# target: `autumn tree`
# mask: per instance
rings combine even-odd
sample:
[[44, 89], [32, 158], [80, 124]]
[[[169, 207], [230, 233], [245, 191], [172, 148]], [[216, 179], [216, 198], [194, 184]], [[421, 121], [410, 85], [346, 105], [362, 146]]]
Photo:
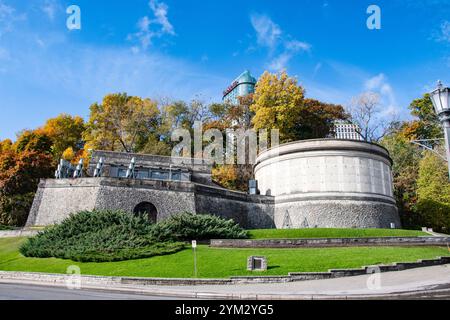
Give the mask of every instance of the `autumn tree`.
[[333, 131], [335, 120], [345, 120], [348, 116], [342, 106], [333, 104], [325, 103], [312, 99], [305, 99], [300, 108], [300, 112], [297, 124], [293, 129], [297, 140], [313, 139], [318, 138], [325, 138]]
[[313, 99], [304, 99], [305, 90], [300, 86], [295, 78], [289, 77], [285, 71], [281, 73], [277, 74], [264, 73], [257, 84], [253, 103], [250, 108], [255, 114], [253, 121], [254, 129], [279, 129], [280, 133], [280, 142], [288, 142], [306, 139], [319, 138], [325, 138], [330, 132], [333, 126], [334, 120], [342, 119], [346, 119], [347, 115], [342, 106], [324, 103]]
[[34, 151], [43, 153], [48, 154], [52, 154], [52, 142], [51, 138], [48, 134], [38, 128], [37, 130], [24, 130], [19, 133], [16, 141], [13, 146], [16, 152]]
[[0, 224], [19, 226], [23, 226], [25, 223], [40, 179], [51, 177], [55, 169], [55, 164], [50, 153], [44, 153], [32, 150], [26, 150], [18, 153], [11, 151], [0, 153]]
[[106, 96], [103, 100], [101, 104], [95, 103], [90, 108], [90, 117], [84, 135], [84, 139], [91, 144], [93, 148], [105, 150], [131, 152], [136, 152], [138, 144], [143, 144], [149, 136], [155, 134], [158, 125], [159, 113], [157, 103], [149, 99], [144, 99], [124, 94], [111, 94]]
[[284, 70], [282, 73], [276, 74], [265, 72], [258, 81], [254, 95], [254, 101], [250, 108], [255, 114], [253, 121], [253, 125], [256, 130], [264, 129], [268, 130], [277, 129], [280, 131], [280, 138], [281, 142], [295, 141], [297, 138], [297, 133], [294, 129], [299, 125], [295, 122], [300, 118], [301, 109], [300, 107], [304, 100], [304, 89], [300, 86], [295, 78], [289, 77]]
[[0, 141], [0, 153], [10, 151], [13, 149], [13, 144], [11, 140], [10, 139], [6, 139], [2, 141]]
[[[213, 118], [206, 124], [204, 129], [218, 129], [231, 139], [234, 137], [235, 143], [239, 143], [235, 134], [237, 132], [244, 132], [253, 128], [252, 121], [254, 113], [249, 109], [253, 102], [253, 94], [238, 98], [238, 104], [222, 103], [215, 103], [210, 106], [210, 110]], [[237, 163], [233, 165], [227, 164], [216, 164], [213, 170], [213, 180], [222, 186], [233, 190], [248, 191], [248, 181], [253, 178], [253, 165], [249, 163], [243, 164]], [[249, 144], [247, 139], [245, 142], [245, 152], [249, 155]], [[226, 140], [226, 136], [224, 138], [224, 157], [227, 150]], [[235, 159], [237, 155], [233, 155]]]
[[193, 128], [195, 122], [200, 122], [204, 123], [208, 122], [211, 118], [211, 113], [209, 109], [209, 106], [199, 99], [192, 99], [189, 103], [182, 101], [166, 102], [162, 107], [162, 119], [164, 128], [168, 131], [171, 131], [178, 128], [191, 129]]
[[[210, 121], [212, 116], [208, 105], [200, 99], [192, 99], [189, 103], [182, 101], [166, 101], [161, 108], [162, 111], [160, 133], [161, 141], [163, 141], [169, 146], [170, 150], [169, 154], [171, 154], [173, 148], [179, 143], [172, 140], [172, 133], [177, 129], [184, 129], [189, 131], [192, 138], [194, 135], [194, 127], [197, 122], [202, 124], [203, 132]], [[192, 139], [192, 143], [191, 150], [194, 150], [194, 139]]]
[[73, 116], [66, 114], [60, 114], [59, 116], [49, 119], [41, 129], [47, 136], [49, 136], [52, 142], [52, 152], [56, 160], [60, 159], [66, 149], [71, 148], [75, 153], [83, 148], [83, 142], [82, 135], [85, 129], [84, 120], [78, 116]]

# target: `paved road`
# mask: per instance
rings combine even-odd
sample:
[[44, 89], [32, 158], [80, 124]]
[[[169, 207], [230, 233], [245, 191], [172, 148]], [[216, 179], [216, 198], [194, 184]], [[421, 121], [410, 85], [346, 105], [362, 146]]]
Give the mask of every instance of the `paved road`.
[[154, 297], [147, 295], [143, 295], [111, 292], [88, 290], [71, 290], [62, 288], [43, 286], [15, 284], [0, 284], [0, 300], [174, 300], [170, 297]]
[[[70, 290], [62, 288], [43, 286], [16, 284], [0, 284], [0, 300], [177, 300], [177, 298], [167, 297], [154, 297], [147, 295], [130, 294], [88, 290]], [[448, 285], [444, 287], [438, 288], [439, 290], [435, 292], [432, 291], [424, 293], [419, 292], [404, 296], [388, 296], [375, 299], [383, 299], [392, 300], [403, 299], [420, 300], [429, 299], [450, 300], [450, 289]], [[371, 299], [366, 297], [365, 299]]]

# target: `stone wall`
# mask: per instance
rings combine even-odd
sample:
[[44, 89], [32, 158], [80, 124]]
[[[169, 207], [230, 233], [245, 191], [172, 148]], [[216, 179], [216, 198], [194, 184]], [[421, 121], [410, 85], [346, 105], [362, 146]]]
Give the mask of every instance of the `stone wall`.
[[395, 204], [364, 200], [360, 201], [340, 199], [334, 200], [305, 200], [276, 203], [275, 208], [274, 222], [277, 228], [362, 228], [391, 228], [392, 222], [396, 228], [400, 228], [401, 224]]
[[314, 238], [292, 239], [264, 239], [260, 240], [238, 239], [231, 239], [211, 240], [210, 244], [212, 247], [235, 248], [317, 248], [330, 247], [379, 246], [441, 246], [445, 247], [450, 241], [450, 237], [369, 237], [365, 238]]
[[274, 228], [274, 213], [273, 206], [274, 202], [272, 197], [255, 196], [251, 196], [245, 193], [231, 191], [223, 189], [200, 185], [196, 185], [196, 190], [195, 194], [196, 202], [196, 213], [208, 213], [220, 216], [225, 218], [234, 220], [244, 227], [249, 229], [262, 228]]
[[262, 153], [258, 156], [255, 174], [261, 194], [275, 196], [274, 221], [277, 228], [312, 228], [316, 227], [327, 228], [390, 228], [393, 222], [398, 229], [401, 225], [393, 194], [391, 167], [392, 162], [386, 149], [374, 144], [357, 141], [327, 139], [323, 140], [308, 140], [285, 144]]
[[154, 205], [157, 210], [157, 220], [161, 221], [176, 213], [187, 212], [195, 212], [194, 186], [192, 183], [174, 182], [133, 180], [121, 179], [107, 179], [102, 182], [95, 204], [95, 208], [100, 209], [120, 209], [129, 212], [133, 212], [135, 207], [142, 202], [148, 202]]
[[72, 213], [83, 210], [90, 210], [94, 209], [100, 186], [97, 180], [93, 179], [60, 180], [50, 179], [44, 179], [40, 182], [26, 225], [27, 227], [36, 226], [43, 226], [55, 224], [62, 221]]
[[[393, 222], [397, 228], [401, 227], [392, 191], [391, 160], [386, 149], [374, 144], [355, 141], [326, 139], [302, 141], [283, 145], [259, 154], [254, 172], [262, 195], [252, 195], [220, 188], [211, 181], [211, 166], [207, 164], [186, 163], [180, 167], [192, 174], [191, 181], [151, 180], [147, 179], [129, 179], [113, 177], [49, 180], [42, 180], [37, 191], [28, 221], [27, 226], [56, 224], [76, 211], [98, 209], [121, 209], [132, 213], [137, 205], [147, 202], [156, 207], [158, 221], [180, 212], [209, 213], [234, 220], [246, 228], [311, 228], [315, 227], [332, 228], [390, 228]], [[155, 156], [96, 151], [88, 171], [92, 171], [100, 157], [104, 158], [106, 175], [110, 166], [125, 165], [135, 156], [137, 167], [174, 169], [171, 158]]]
[[214, 214], [225, 218], [234, 220], [245, 228], [273, 228], [273, 199], [269, 197], [257, 196], [251, 196], [244, 193], [188, 182], [122, 179], [114, 178], [80, 178], [82, 179], [42, 180], [39, 186], [28, 221], [26, 226], [43, 226], [50, 225], [60, 222], [71, 214], [82, 210], [105, 209], [118, 209], [133, 213], [136, 206], [143, 202], [149, 202], [156, 207], [158, 221], [164, 220], [174, 214], [185, 212]]

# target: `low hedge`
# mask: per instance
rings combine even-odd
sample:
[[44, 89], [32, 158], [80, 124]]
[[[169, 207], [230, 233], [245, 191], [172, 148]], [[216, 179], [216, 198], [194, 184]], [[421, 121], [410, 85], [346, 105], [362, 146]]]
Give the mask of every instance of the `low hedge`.
[[232, 220], [225, 220], [216, 216], [185, 213], [179, 214], [159, 223], [152, 225], [145, 216], [135, 216], [129, 213], [121, 211], [107, 211], [82, 211], [69, 217], [59, 224], [45, 229], [36, 236], [30, 239], [21, 246], [20, 251], [23, 255], [28, 257], [47, 258], [52, 257], [84, 262], [107, 262], [146, 258], [158, 255], [170, 254], [182, 250], [185, 246], [183, 241], [192, 240], [205, 240], [215, 238], [233, 238], [240, 239], [248, 237], [247, 231], [243, 230]]
[[83, 262], [107, 262], [145, 258], [153, 256], [174, 253], [184, 248], [184, 243], [173, 241], [167, 241], [159, 242], [154, 239], [151, 234], [152, 225], [142, 216], [134, 216], [128, 213], [120, 211], [84, 211], [66, 218], [62, 223], [46, 229], [27, 241], [19, 250], [24, 256], [43, 258], [54, 257]]
[[222, 239], [245, 239], [249, 236], [247, 231], [242, 228], [232, 220], [226, 220], [217, 216], [204, 214], [181, 213], [173, 216], [167, 219], [154, 225], [151, 231], [153, 237], [159, 241], [180, 241], [199, 240]]

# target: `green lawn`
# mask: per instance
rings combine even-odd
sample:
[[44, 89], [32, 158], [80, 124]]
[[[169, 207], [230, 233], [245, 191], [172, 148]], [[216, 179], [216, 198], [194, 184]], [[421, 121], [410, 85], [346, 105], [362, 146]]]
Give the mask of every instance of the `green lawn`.
[[[246, 269], [246, 260], [249, 255], [263, 255], [268, 257], [269, 263], [269, 270], [260, 275], [286, 275], [291, 272], [326, 271], [332, 268], [350, 268], [376, 264], [398, 262], [406, 262], [449, 255], [448, 248], [432, 247], [370, 247], [334, 248], [276, 249], [230, 249], [212, 248], [202, 245], [197, 248], [199, 277], [206, 278], [223, 278], [231, 276], [252, 275]], [[77, 264], [81, 269], [82, 274], [113, 276], [162, 277], [193, 277], [193, 256], [192, 249], [187, 249], [171, 255], [138, 260], [108, 263], [81, 263], [52, 258], [44, 259], [23, 257], [17, 250], [25, 238], [11, 238], [9, 239], [0, 239], [0, 270], [7, 271], [22, 271], [60, 273], [65, 273], [68, 266]]]
[[372, 237], [406, 236], [425, 236], [430, 235], [424, 232], [414, 230], [392, 229], [334, 229], [315, 228], [311, 229], [269, 229], [253, 230], [249, 231], [251, 239], [281, 239], [304, 238], [349, 238]]

